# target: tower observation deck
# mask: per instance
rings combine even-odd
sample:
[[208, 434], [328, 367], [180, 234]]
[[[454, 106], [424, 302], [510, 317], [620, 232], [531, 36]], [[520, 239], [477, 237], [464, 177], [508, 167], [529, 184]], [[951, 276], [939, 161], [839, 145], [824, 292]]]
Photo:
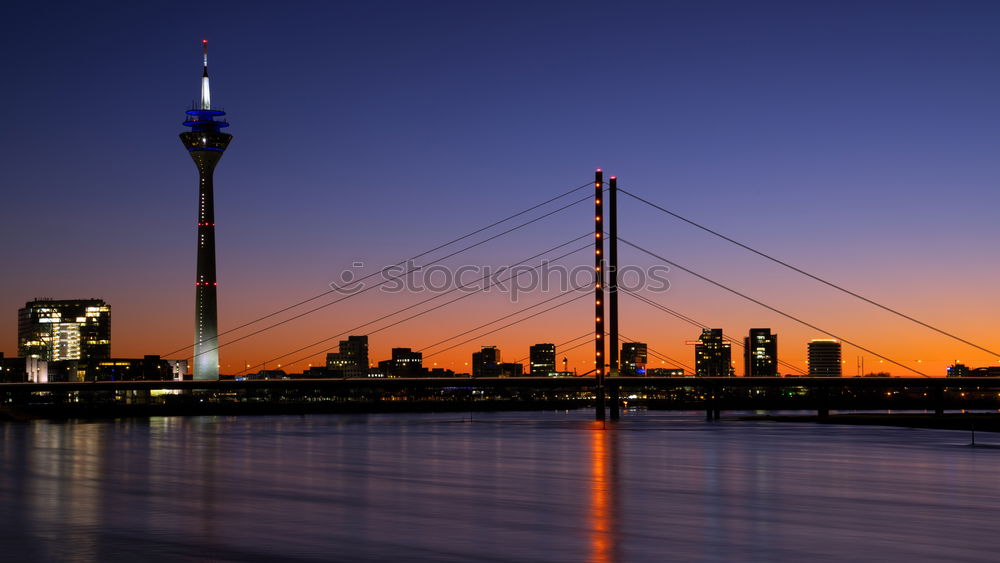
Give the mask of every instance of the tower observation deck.
[[230, 134], [221, 131], [230, 124], [223, 118], [225, 112], [212, 107], [210, 97], [207, 58], [207, 40], [203, 40], [204, 62], [200, 101], [187, 111], [183, 125], [191, 130], [180, 134], [181, 140], [197, 166], [199, 177], [199, 198], [197, 232], [197, 260], [195, 310], [195, 333], [193, 365], [194, 380], [214, 380], [219, 378], [217, 305], [217, 286], [215, 254], [215, 229], [213, 172], [232, 138]]

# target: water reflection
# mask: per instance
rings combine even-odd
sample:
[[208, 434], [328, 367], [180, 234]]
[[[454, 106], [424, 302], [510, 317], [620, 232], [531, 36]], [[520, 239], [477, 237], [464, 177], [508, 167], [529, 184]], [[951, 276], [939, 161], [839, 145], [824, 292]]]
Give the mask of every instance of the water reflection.
[[618, 530], [618, 457], [615, 425], [606, 428], [602, 422], [593, 422], [590, 430], [590, 498], [589, 523], [590, 551], [588, 560], [594, 563], [611, 563], [619, 561], [618, 550], [619, 537]]
[[[699, 416], [641, 414], [602, 429], [582, 413], [475, 414], [475, 419], [441, 415], [153, 419], [85, 424], [0, 424], [0, 551], [6, 560], [96, 562], [137, 561], [568, 561], [617, 562], [679, 560], [726, 561], [822, 560], [993, 561], [1000, 545], [993, 520], [1000, 509], [1000, 449], [969, 447], [966, 432], [728, 422], [706, 423]], [[976, 438], [1000, 444], [1000, 435]]]

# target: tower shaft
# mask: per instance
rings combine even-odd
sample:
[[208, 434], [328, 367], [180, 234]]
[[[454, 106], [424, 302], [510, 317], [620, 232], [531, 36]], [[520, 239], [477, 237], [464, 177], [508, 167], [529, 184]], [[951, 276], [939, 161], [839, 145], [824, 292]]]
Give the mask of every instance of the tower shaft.
[[214, 199], [213, 176], [215, 166], [221, 157], [222, 151], [191, 151], [199, 170], [199, 202], [197, 236], [197, 259], [195, 313], [194, 372], [194, 379], [219, 379], [219, 369], [217, 303], [217, 291]]

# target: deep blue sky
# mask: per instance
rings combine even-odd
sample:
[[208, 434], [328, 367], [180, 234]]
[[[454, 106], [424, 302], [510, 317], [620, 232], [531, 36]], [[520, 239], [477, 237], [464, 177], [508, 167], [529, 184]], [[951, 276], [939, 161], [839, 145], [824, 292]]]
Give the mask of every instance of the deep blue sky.
[[[0, 12], [4, 69], [0, 244], [5, 263], [0, 289], [0, 352], [15, 353], [15, 310], [32, 297], [104, 297], [115, 310], [115, 355], [167, 352], [189, 343], [193, 296], [196, 171], [177, 138], [185, 107], [198, 95], [201, 38], [209, 38], [213, 101], [228, 111], [235, 138], [216, 173], [221, 325], [226, 328], [322, 290], [356, 259], [371, 265], [394, 262], [587, 181], [597, 166], [621, 177], [623, 186], [733, 236], [985, 344], [998, 341], [995, 289], [1000, 129], [1000, 4], [993, 2], [402, 2], [8, 3]], [[998, 360], [951, 344], [746, 257], [658, 214], [624, 200], [622, 235], [815, 321], [910, 360], [987, 362]], [[786, 336], [787, 358], [802, 358], [807, 338], [821, 336], [730, 299], [679, 273], [661, 301], [738, 336], [751, 326], [771, 326]], [[331, 310], [231, 353], [235, 363], [283, 353], [293, 341], [313, 341], [409, 301], [395, 296]], [[464, 261], [499, 264], [531, 254], [588, 231], [588, 212], [585, 208], [480, 250]], [[587, 330], [586, 304], [523, 333], [500, 333], [481, 343], [507, 345], [513, 361], [531, 341], [567, 339]], [[679, 344], [698, 330], [646, 311], [629, 310], [632, 335], [687, 361], [691, 351]], [[443, 337], [500, 314], [502, 302], [440, 316], [433, 326]], [[422, 346], [427, 325], [414, 324], [372, 339], [379, 356], [391, 345]], [[623, 251], [623, 259], [645, 264], [642, 256]]]

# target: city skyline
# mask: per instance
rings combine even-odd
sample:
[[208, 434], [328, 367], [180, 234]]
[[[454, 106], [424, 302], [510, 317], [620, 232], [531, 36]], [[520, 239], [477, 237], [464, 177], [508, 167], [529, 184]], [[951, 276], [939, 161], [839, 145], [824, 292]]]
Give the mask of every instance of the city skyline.
[[[12, 322], [0, 324], [0, 352], [16, 352], [13, 318], [20, 306], [34, 297], [97, 295], [115, 307], [114, 357], [164, 354], [189, 344], [192, 198], [190, 171], [170, 136], [181, 132], [175, 117], [193, 97], [193, 49], [206, 36], [214, 42], [215, 101], [241, 121], [238, 145], [218, 174], [220, 327], [223, 331], [328, 289], [358, 262], [365, 275], [577, 186], [598, 166], [621, 178], [622, 187], [893, 307], [989, 347], [999, 334], [989, 321], [1000, 312], [987, 284], [999, 268], [985, 259], [998, 235], [991, 221], [998, 136], [994, 61], [982, 53], [997, 41], [988, 31], [998, 9], [982, 3], [951, 7], [897, 3], [861, 10], [862, 3], [822, 8], [772, 2], [773, 14], [734, 5], [719, 13], [704, 8], [631, 6], [607, 13], [585, 4], [569, 17], [574, 25], [607, 25], [609, 37], [596, 45], [577, 38], [574, 50], [549, 41], [577, 30], [543, 6], [528, 21], [494, 8], [436, 4], [438, 11], [341, 6], [323, 9], [358, 26], [324, 44], [307, 21], [296, 35], [279, 35], [270, 49], [259, 42], [265, 23], [252, 18], [175, 37], [158, 30], [145, 42], [116, 21], [165, 15], [153, 8], [133, 7], [84, 31], [72, 26], [73, 7], [55, 13], [43, 47], [12, 63], [47, 96], [60, 92], [46, 115], [16, 116], [4, 148], [26, 166], [5, 172], [4, 184], [31, 189], [9, 192], [0, 220], [6, 254], [23, 262], [19, 275], [5, 277], [1, 303]], [[621, 205], [621, 235], [936, 377], [952, 362], [997, 366], [998, 360], [771, 267], [624, 198]], [[768, 326], [782, 337], [781, 359], [805, 368], [805, 341], [824, 337], [673, 271], [669, 291], [646, 296], [739, 338], [751, 327]], [[224, 374], [268, 359], [413, 303], [418, 298], [403, 293], [351, 299], [300, 321], [220, 350]], [[372, 358], [387, 358], [391, 347], [422, 347], [552, 295], [532, 294], [516, 305], [500, 294], [483, 295], [373, 337]], [[591, 330], [589, 309], [582, 300], [513, 331], [501, 332], [423, 362], [458, 371], [479, 344], [521, 350], [539, 342], [562, 342]], [[592, 222], [585, 204], [470, 255], [465, 263], [503, 265], [586, 232]], [[692, 328], [622, 295], [621, 333], [688, 364]], [[138, 114], [155, 122], [156, 140], [114, 131], [120, 153], [110, 162], [91, 139], [100, 114]], [[496, 24], [496, 17], [531, 35], [524, 46], [498, 32], [477, 37], [469, 54], [444, 49]], [[137, 45], [124, 56], [128, 76], [111, 80], [97, 53], [119, 43]], [[55, 57], [59, 45], [75, 42], [94, 59], [77, 69]], [[852, 374], [855, 356], [866, 356], [866, 371], [907, 372], [844, 346], [845, 375]], [[43, 168], [25, 148], [38, 130], [45, 130], [52, 168]], [[705, 37], [678, 28], [678, 20], [723, 29]], [[393, 32], [410, 40], [411, 52], [376, 40]], [[569, 360], [581, 373], [592, 359], [584, 345]], [[651, 260], [622, 248], [622, 264], [649, 265]], [[809, 36], [803, 52], [790, 53], [784, 41]], [[87, 217], [88, 237], [74, 237], [77, 216]], [[668, 26], [673, 36], [641, 21], [645, 14]], [[336, 70], [327, 75], [321, 59], [332, 54]], [[352, 41], [367, 33], [373, 37], [351, 52]], [[585, 250], [564, 263], [588, 264]], [[895, 29], [885, 24], [904, 15], [908, 24]], [[321, 365], [327, 351], [319, 347], [311, 363]], [[455, 30], [448, 24], [463, 16], [469, 25]], [[16, 106], [25, 93], [8, 92]], [[587, 80], [596, 71], [597, 95]]]

